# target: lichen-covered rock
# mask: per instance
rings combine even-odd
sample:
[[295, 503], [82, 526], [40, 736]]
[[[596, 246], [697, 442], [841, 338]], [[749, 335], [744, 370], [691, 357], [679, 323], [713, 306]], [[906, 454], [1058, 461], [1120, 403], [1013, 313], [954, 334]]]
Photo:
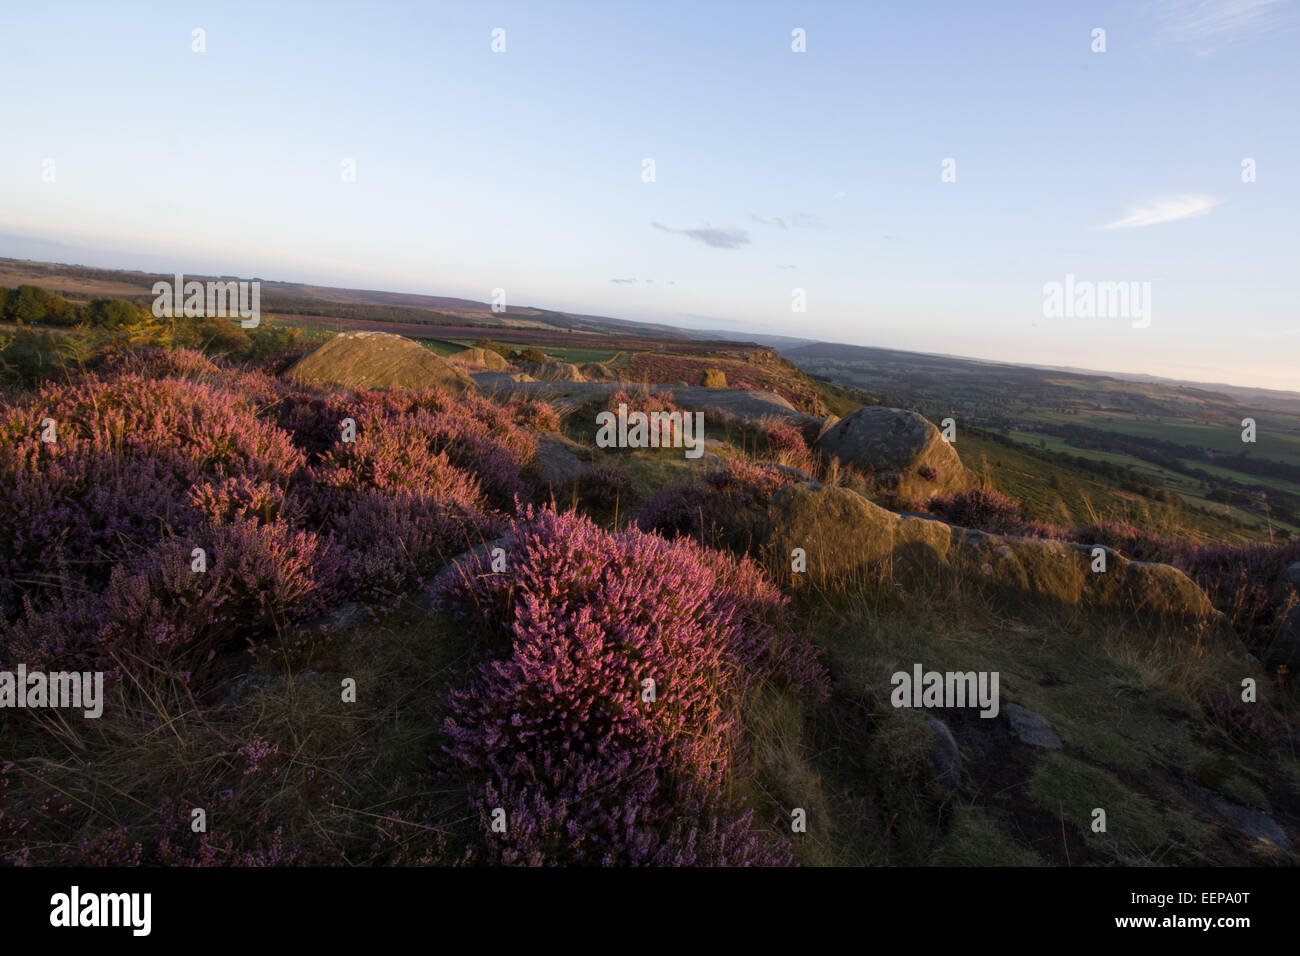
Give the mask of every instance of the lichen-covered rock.
[[534, 467], [542, 483], [557, 491], [571, 486], [591, 471], [591, 465], [583, 458], [587, 453], [583, 446], [562, 435], [552, 432], [536, 432], [535, 436], [537, 443], [537, 454]]
[[490, 349], [476, 348], [468, 348], [460, 352], [447, 356], [447, 361], [457, 365], [471, 366], [474, 370], [485, 370], [499, 372], [507, 370], [509, 365], [505, 358], [495, 351]]
[[586, 380], [592, 382], [599, 382], [606, 381], [615, 382], [621, 380], [617, 370], [607, 365], [597, 362], [587, 362], [578, 366], [579, 371]]
[[291, 380], [305, 384], [323, 386], [332, 385], [358, 389], [400, 388], [411, 389], [440, 388], [457, 393], [475, 389], [475, 384], [466, 374], [432, 352], [409, 339], [389, 333], [363, 331], [337, 334], [293, 365], [287, 374]]
[[971, 476], [961, 462], [958, 453], [933, 424], [915, 412], [896, 408], [869, 406], [856, 410], [827, 428], [816, 441], [815, 450], [825, 458], [872, 475], [882, 485], [893, 486], [908, 478], [921, 478], [932, 484], [931, 494], [939, 494], [966, 489], [971, 483]]
[[789, 567], [794, 549], [804, 549], [807, 570], [794, 575], [794, 580], [829, 587], [845, 587], [886, 576], [905, 584], [925, 580], [925, 575], [945, 568], [996, 591], [1067, 605], [1123, 609], [1140, 614], [1179, 620], [1212, 620], [1220, 616], [1199, 586], [1179, 570], [1169, 565], [1131, 561], [1105, 548], [1105, 570], [1094, 570], [1094, 548], [1055, 540], [1011, 537], [957, 527], [931, 517], [894, 514], [847, 488], [804, 482], [783, 488], [773, 496], [768, 511], [768, 547], [774, 569]]
[[846, 488], [821, 486], [813, 483], [800, 483], [784, 487], [773, 496], [768, 511], [769, 543], [775, 560], [789, 567], [793, 548], [803, 549], [808, 567], [798, 578], [815, 584], [832, 586], [851, 583], [878, 572], [879, 566], [892, 554], [899, 517]]
[[522, 371], [529, 375], [536, 381], [551, 382], [582, 382], [586, 380], [576, 364], [560, 361], [530, 363], [521, 366]]

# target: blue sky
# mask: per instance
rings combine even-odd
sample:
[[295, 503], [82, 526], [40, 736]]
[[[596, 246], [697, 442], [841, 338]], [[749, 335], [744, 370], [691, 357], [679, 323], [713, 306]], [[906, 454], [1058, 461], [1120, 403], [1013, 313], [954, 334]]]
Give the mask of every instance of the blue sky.
[[[1146, 3], [840, 3], [584, 2], [539, 3], [78, 3], [12, 5], [4, 12], [6, 56], [0, 60], [0, 255], [150, 270], [225, 273], [486, 299], [502, 287], [510, 304], [987, 358], [1299, 389], [1300, 9], [1294, 0], [1164, 0]], [[1151, 283], [1151, 321], [1045, 317], [1043, 285], [1070, 274], [1078, 281]], [[806, 53], [791, 51], [793, 29], [806, 30]], [[505, 29], [505, 53], [491, 51], [493, 29]], [[192, 52], [193, 29], [205, 30], [206, 53]], [[1242, 182], [1242, 160], [1255, 160], [1256, 181]], [[941, 182], [944, 159], [955, 160], [956, 181]], [[1105, 29], [1105, 52], [1092, 52], [1094, 28]], [[343, 160], [355, 160], [356, 182], [342, 181]], [[794, 290], [803, 289], [807, 311], [793, 312]], [[655, 182], [643, 182], [644, 159], [654, 159]]]

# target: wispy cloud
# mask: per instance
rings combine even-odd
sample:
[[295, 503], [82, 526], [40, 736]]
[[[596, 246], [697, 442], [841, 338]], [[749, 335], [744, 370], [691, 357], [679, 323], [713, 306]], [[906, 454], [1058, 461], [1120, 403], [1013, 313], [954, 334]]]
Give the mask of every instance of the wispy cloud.
[[1136, 228], [1175, 221], [1204, 215], [1222, 200], [1206, 195], [1183, 195], [1156, 199], [1141, 206], [1133, 208], [1126, 217], [1107, 224], [1102, 228], [1109, 229]]
[[820, 222], [814, 214], [798, 212], [786, 217], [779, 217], [765, 218], [752, 213], [751, 218], [758, 223], [782, 229], [793, 228], [815, 228], [820, 226]]
[[656, 222], [651, 222], [652, 227], [665, 232], [683, 235], [716, 248], [734, 249], [750, 244], [749, 234], [744, 230], [733, 228], [718, 229], [709, 227], [700, 229], [677, 229], [668, 227]]
[[637, 280], [634, 278], [614, 278], [609, 281], [615, 284], [635, 284]]
[[1149, 8], [1163, 33], [1176, 40], [1196, 44], [1230, 41], [1249, 35], [1256, 35], [1297, 26], [1297, 9], [1292, 0], [1160, 0]]

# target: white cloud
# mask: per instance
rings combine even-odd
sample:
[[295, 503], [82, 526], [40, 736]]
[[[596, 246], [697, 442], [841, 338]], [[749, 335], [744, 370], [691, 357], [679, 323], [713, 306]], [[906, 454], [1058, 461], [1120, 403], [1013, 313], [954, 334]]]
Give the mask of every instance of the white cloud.
[[1135, 228], [1176, 221], [1203, 215], [1222, 201], [1217, 198], [1205, 195], [1184, 195], [1155, 199], [1139, 207], [1133, 208], [1126, 217], [1107, 224], [1103, 228], [1107, 229], [1128, 228]]
[[[1164, 33], [1174, 39], [1193, 44], [1218, 40], [1230, 42], [1248, 33], [1259, 34], [1293, 27], [1296, 22], [1296, 9], [1291, 0], [1162, 0], [1152, 8]], [[1204, 55], [1207, 50], [1197, 50], [1198, 55]]]

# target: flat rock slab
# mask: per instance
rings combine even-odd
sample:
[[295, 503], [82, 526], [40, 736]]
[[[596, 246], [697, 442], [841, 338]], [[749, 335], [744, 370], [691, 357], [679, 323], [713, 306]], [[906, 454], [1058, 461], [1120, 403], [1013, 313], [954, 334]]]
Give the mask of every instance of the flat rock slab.
[[786, 421], [800, 428], [823, 425], [824, 419], [798, 412], [786, 399], [773, 393], [757, 390], [714, 388], [665, 384], [639, 385], [623, 382], [545, 381], [514, 381], [506, 373], [475, 373], [472, 377], [483, 390], [529, 395], [545, 399], [575, 399], [579, 401], [610, 396], [618, 391], [649, 391], [653, 393], [670, 392], [678, 407], [726, 414], [745, 421], [756, 422], [766, 419]]
[[1290, 850], [1292, 845], [1285, 831], [1266, 813], [1239, 805], [1216, 795], [1210, 797], [1209, 802], [1212, 808], [1235, 828], [1251, 838], [1264, 839], [1282, 848]]
[[1013, 731], [1023, 743], [1048, 749], [1062, 749], [1063, 743], [1048, 720], [1042, 715], [1014, 703], [1007, 703], [1004, 708]]

